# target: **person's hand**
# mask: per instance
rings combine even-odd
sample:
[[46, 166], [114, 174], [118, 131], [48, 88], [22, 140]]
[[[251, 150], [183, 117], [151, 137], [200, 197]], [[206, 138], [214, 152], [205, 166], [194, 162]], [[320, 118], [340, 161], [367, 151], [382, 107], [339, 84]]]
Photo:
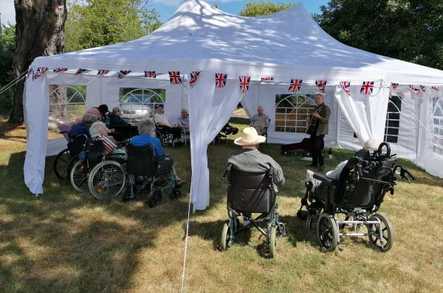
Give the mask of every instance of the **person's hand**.
[[311, 115], [315, 118], [319, 118], [317, 119], [321, 118], [320, 114], [316, 112], [315, 112]]

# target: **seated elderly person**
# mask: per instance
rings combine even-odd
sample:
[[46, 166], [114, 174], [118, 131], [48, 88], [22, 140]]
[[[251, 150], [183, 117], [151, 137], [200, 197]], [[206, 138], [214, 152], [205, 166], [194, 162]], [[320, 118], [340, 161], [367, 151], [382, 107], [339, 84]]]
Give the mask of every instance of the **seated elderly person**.
[[[129, 140], [129, 144], [137, 147], [141, 147], [149, 145], [152, 147], [154, 154], [155, 159], [161, 163], [161, 161], [166, 160], [173, 161], [166, 153], [159, 139], [155, 135], [155, 125], [152, 120], [146, 119], [148, 120], [141, 121], [138, 127], [139, 135], [133, 137]], [[173, 164], [171, 164], [173, 169], [174, 176], [176, 177], [176, 181], [178, 186], [182, 185], [183, 181], [178, 177], [175, 171]], [[124, 200], [132, 200], [136, 198], [134, 197], [131, 198], [128, 194]]]
[[122, 118], [121, 117], [121, 111], [119, 107], [114, 107], [109, 115], [109, 128], [120, 127], [127, 127], [131, 126], [129, 123]]
[[114, 152], [117, 148], [117, 146], [115, 142], [112, 137], [110, 137], [111, 130], [107, 128], [104, 122], [100, 121], [95, 121], [91, 126], [89, 130], [91, 138], [96, 139], [102, 141], [104, 148], [106, 156], [107, 155]]
[[238, 154], [231, 156], [228, 160], [228, 165], [232, 164], [241, 171], [248, 172], [264, 172], [268, 170], [272, 167], [274, 171], [273, 174], [273, 183], [275, 191], [279, 191], [277, 187], [282, 185], [285, 183], [285, 179], [283, 171], [280, 165], [271, 157], [258, 151], [258, 145], [265, 142], [266, 138], [263, 136], [258, 135], [256, 129], [252, 127], [246, 127], [242, 132], [240, 137], [234, 141], [235, 144], [241, 147], [242, 151]]
[[89, 129], [92, 124], [100, 119], [101, 115], [97, 108], [89, 108], [83, 116], [80, 122], [76, 123], [70, 128], [69, 133], [69, 137], [75, 137], [81, 135], [86, 135], [90, 137]]
[[138, 134], [137, 126], [133, 126], [126, 121], [122, 118], [121, 117], [121, 111], [119, 107], [114, 107], [112, 111], [108, 116], [108, 127], [113, 130], [113, 137], [118, 141], [123, 141], [129, 138]]
[[250, 126], [254, 127], [260, 135], [266, 135], [270, 120], [268, 116], [264, 113], [264, 110], [262, 106], [258, 106], [257, 109], [257, 114], [254, 115], [251, 119], [251, 121]]
[[179, 126], [183, 129], [187, 131], [189, 131], [189, 114], [187, 110], [186, 109], [182, 109], [180, 118], [179, 119]]
[[160, 132], [171, 134], [173, 135], [174, 139], [179, 139], [181, 136], [181, 128], [176, 126], [171, 123], [170, 123], [164, 111], [164, 107], [161, 105], [157, 105], [155, 109], [154, 120], [155, 124], [159, 127]]

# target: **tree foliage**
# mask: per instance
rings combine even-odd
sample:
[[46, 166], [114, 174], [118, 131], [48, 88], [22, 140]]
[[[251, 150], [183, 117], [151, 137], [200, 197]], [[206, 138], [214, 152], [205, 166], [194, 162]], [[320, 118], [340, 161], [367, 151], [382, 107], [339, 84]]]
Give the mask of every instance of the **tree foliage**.
[[76, 3], [72, 4], [69, 10], [68, 19], [66, 25], [66, 51], [71, 51], [100, 46], [121, 42], [129, 41], [150, 33], [160, 26], [159, 18], [156, 12], [146, 7], [147, 1], [135, 0], [113, 0], [111, 6], [109, 0], [87, 0], [80, 3]]
[[[15, 47], [15, 26], [3, 26], [0, 31], [1, 31], [0, 38], [0, 88], [6, 85], [12, 79], [13, 71], [12, 73], [13, 58]], [[10, 108], [12, 104], [13, 92], [13, 88], [7, 92], [1, 95], [0, 96], [0, 113], [6, 113]]]
[[331, 35], [346, 44], [376, 53], [432, 67], [443, 69], [443, 0], [379, 0], [375, 1], [359, 0], [331, 0], [328, 5], [322, 7], [322, 13], [316, 17], [320, 25]]
[[286, 10], [294, 6], [294, 4], [290, 3], [283, 4], [279, 3], [274, 3], [271, 1], [253, 1], [255, 2], [250, 2], [246, 4], [244, 8], [241, 10], [240, 15], [249, 17], [262, 16], [270, 15], [281, 11]]

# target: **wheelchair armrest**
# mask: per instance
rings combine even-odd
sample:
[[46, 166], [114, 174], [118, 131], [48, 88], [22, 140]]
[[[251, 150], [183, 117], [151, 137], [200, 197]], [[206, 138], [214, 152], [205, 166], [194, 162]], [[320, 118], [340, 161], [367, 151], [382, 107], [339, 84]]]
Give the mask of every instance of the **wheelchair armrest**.
[[334, 179], [330, 178], [325, 175], [321, 173], [314, 173], [313, 176], [313, 178], [320, 181], [325, 182], [329, 184], [333, 184], [335, 181]]

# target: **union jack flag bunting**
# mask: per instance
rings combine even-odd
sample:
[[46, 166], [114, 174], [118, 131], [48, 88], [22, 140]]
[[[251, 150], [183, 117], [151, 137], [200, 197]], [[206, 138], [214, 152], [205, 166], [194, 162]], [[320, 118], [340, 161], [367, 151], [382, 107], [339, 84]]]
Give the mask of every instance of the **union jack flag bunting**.
[[170, 73], [169, 71], [170, 83], [172, 84], [176, 84], [174, 85], [180, 84], [182, 83], [181, 76], [180, 77], [180, 72], [178, 71], [171, 71]]
[[43, 76], [48, 70], [48, 68], [46, 67], [38, 67], [36, 71], [32, 71], [32, 79], [35, 80]]
[[421, 95], [422, 93], [421, 89], [418, 87], [413, 85], [409, 85], [409, 87], [410, 91], [416, 94], [417, 95]]
[[303, 82], [302, 80], [292, 79], [290, 83], [290, 85], [288, 89], [289, 92], [298, 92], [301, 88], [302, 82]]
[[109, 70], [104, 69], [100, 69], [100, 71], [99, 69], [97, 75], [101, 77], [109, 73]]
[[324, 92], [325, 92], [326, 84], [327, 86], [327, 81], [325, 80], [317, 80], [315, 83], [319, 91]]
[[340, 81], [340, 86], [344, 92], [348, 95], [350, 95], [350, 91], [351, 83], [348, 81], [342, 81], [341, 83]]
[[54, 73], [60, 73], [65, 72], [69, 69], [65, 67], [59, 67], [54, 69], [53, 70]]
[[426, 91], [426, 87], [422, 85], [420, 85], [420, 89], [424, 94]]
[[190, 78], [191, 76], [189, 83], [191, 87], [195, 86], [195, 85], [197, 82], [199, 78], [200, 72], [198, 71], [193, 71], [192, 73], [191, 71]]
[[261, 79], [261, 81], [272, 81], [275, 79], [271, 76], [262, 76]]
[[84, 73], [88, 71], [87, 69], [80, 68], [76, 71], [75, 75], [78, 75]]
[[154, 78], [155, 80], [156, 76], [157, 78], [156, 71], [144, 71], [145, 77], [150, 78]]
[[251, 77], [249, 76], [241, 76], [239, 77], [240, 83], [240, 88], [242, 93], [245, 94], [246, 94], [249, 88], [250, 82]]
[[130, 73], [132, 72], [129, 70], [121, 70], [118, 74], [118, 78], [122, 79], [123, 78]]
[[399, 84], [397, 83], [391, 83], [391, 87], [394, 91], [395, 90], [399, 87]]
[[221, 73], [216, 73], [215, 75], [216, 87], [218, 88], [222, 88], [226, 86], [227, 76], [227, 74]]
[[373, 93], [374, 87], [374, 82], [372, 81], [366, 81], [364, 82], [363, 83], [360, 92], [366, 95], [369, 95]]
[[439, 87], [437, 86], [432, 86], [432, 88], [431, 86], [432, 90], [437, 91], [439, 91]]

